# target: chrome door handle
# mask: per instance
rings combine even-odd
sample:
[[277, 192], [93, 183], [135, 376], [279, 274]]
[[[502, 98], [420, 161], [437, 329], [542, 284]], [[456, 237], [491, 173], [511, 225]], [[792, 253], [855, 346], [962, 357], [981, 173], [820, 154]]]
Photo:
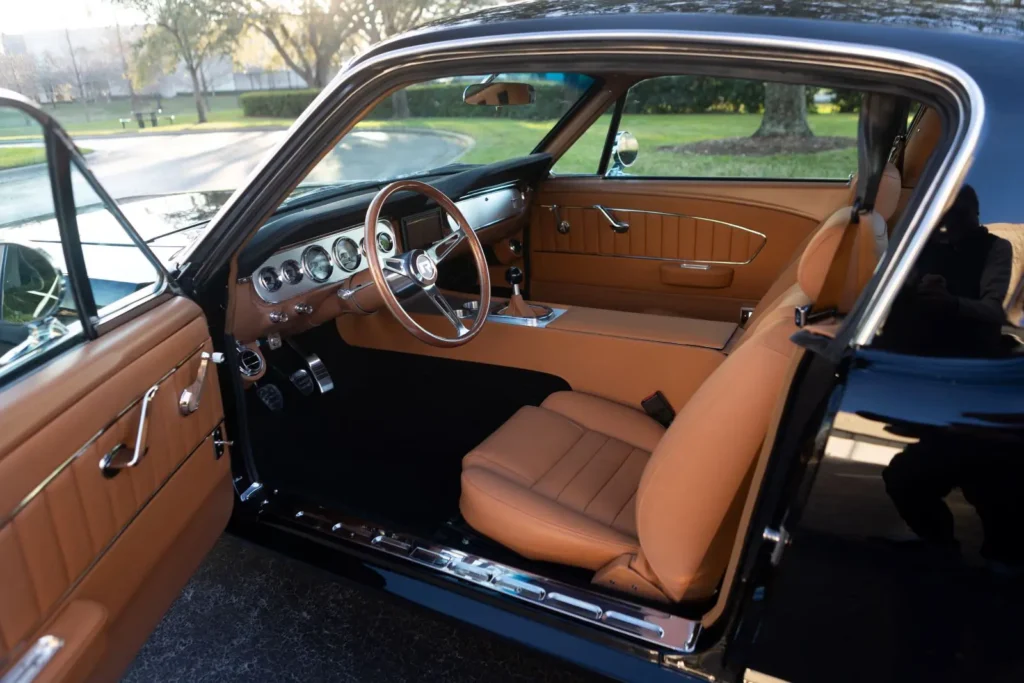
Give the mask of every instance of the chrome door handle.
[[617, 220], [610, 210], [601, 205], [594, 205], [593, 208], [599, 211], [604, 218], [608, 221], [613, 231], [617, 233], [624, 233], [628, 231], [630, 226], [628, 222]]
[[140, 421], [137, 433], [134, 450], [129, 458], [126, 453], [128, 446], [123, 443], [119, 443], [100, 460], [100, 468], [106, 477], [111, 477], [115, 475], [122, 469], [133, 467], [137, 466], [148, 450], [148, 422], [150, 405], [158, 390], [160, 385], [152, 385], [143, 396], [140, 415]]
[[219, 352], [211, 353], [205, 351], [201, 353], [201, 361], [195, 382], [183, 390], [179, 400], [179, 410], [182, 415], [187, 416], [197, 411], [199, 407], [202, 390], [204, 385], [209, 363], [219, 364], [223, 362], [224, 358], [224, 354]]

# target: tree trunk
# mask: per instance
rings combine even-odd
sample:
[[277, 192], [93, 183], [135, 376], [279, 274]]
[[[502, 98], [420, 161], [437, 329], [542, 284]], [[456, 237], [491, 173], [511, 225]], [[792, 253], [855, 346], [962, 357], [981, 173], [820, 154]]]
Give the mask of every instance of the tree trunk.
[[408, 99], [408, 94], [404, 88], [392, 94], [392, 102], [393, 108], [392, 119], [404, 119], [410, 117], [410, 113]]
[[188, 68], [192, 83], [194, 97], [198, 118], [198, 123], [202, 124], [207, 122], [207, 113], [206, 104], [203, 97], [198, 71], [195, 67], [189, 66]]
[[765, 109], [761, 124], [752, 137], [813, 137], [806, 118], [807, 112], [805, 86], [795, 85], [772, 83], [765, 83]]
[[90, 121], [87, 97], [86, 93], [70, 36], [69, 29], [65, 29], [65, 36], [68, 47], [70, 59], [84, 109], [86, 122]]

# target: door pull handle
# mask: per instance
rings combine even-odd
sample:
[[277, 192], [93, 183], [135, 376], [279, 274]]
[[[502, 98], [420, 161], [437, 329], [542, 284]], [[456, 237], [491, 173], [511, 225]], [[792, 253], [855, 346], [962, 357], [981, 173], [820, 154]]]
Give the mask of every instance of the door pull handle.
[[148, 427], [150, 406], [160, 386], [155, 384], [147, 390], [142, 400], [139, 425], [136, 437], [134, 449], [129, 456], [127, 444], [119, 443], [100, 460], [100, 468], [104, 475], [109, 478], [114, 476], [122, 469], [133, 467], [137, 466], [148, 450]]
[[187, 416], [197, 411], [199, 408], [202, 391], [204, 385], [209, 363], [219, 364], [223, 362], [225, 354], [217, 352], [211, 353], [205, 351], [201, 353], [201, 361], [195, 382], [183, 390], [179, 400], [179, 410], [182, 415]]
[[628, 222], [617, 220], [611, 210], [599, 204], [593, 206], [608, 222], [613, 231], [617, 233], [624, 233], [628, 231], [630, 226]]

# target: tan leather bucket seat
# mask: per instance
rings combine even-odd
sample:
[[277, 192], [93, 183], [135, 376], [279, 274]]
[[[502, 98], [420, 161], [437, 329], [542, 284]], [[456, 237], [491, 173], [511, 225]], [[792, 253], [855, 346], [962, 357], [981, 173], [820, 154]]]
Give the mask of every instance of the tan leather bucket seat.
[[[765, 313], [762, 321], [700, 387], [667, 430], [640, 411], [598, 397], [574, 392], [554, 393], [538, 407], [524, 407], [463, 459], [461, 513], [473, 528], [525, 556], [595, 570], [594, 582], [655, 599], [675, 601], [711, 597], [726, 565], [755, 457], [762, 445], [774, 405], [784, 390], [784, 375], [797, 348], [790, 340], [795, 328], [792, 305], [817, 299], [852, 212], [848, 207], [837, 211], [811, 239], [797, 268], [798, 291], [785, 298], [786, 304]], [[841, 300], [852, 302], [875, 268], [873, 236], [885, 221], [876, 213], [861, 215]]]

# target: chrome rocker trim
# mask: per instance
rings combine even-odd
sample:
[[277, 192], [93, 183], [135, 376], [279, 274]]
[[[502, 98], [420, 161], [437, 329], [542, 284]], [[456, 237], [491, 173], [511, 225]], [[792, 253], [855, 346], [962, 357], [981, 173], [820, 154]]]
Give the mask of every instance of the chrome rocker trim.
[[280, 510], [297, 525], [427, 568], [461, 581], [499, 593], [578, 621], [681, 653], [692, 653], [701, 627], [699, 622], [673, 615], [551, 579], [459, 550], [423, 540], [411, 535], [389, 531], [371, 523], [314, 506], [305, 506], [301, 509]]

